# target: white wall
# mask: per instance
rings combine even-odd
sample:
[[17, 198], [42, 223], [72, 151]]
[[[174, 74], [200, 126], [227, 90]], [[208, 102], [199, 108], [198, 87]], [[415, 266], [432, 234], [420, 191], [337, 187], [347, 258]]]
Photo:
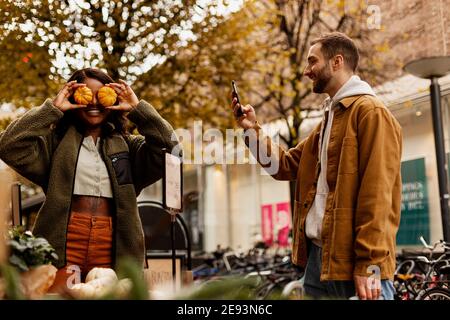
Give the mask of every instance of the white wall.
[[259, 167], [258, 170], [261, 192], [261, 196], [262, 200], [261, 204], [268, 204], [280, 202], [290, 202], [289, 182], [285, 181], [279, 181], [274, 179], [268, 175], [259, 175]]
[[287, 182], [276, 181], [272, 177], [261, 174], [259, 165], [242, 164], [238, 165], [218, 166], [207, 167], [205, 175], [206, 185], [204, 196], [205, 208], [204, 212], [205, 220], [205, 251], [214, 250], [218, 244], [236, 249], [240, 248], [246, 250], [252, 247], [257, 239], [261, 234], [261, 205], [289, 201], [289, 186]]
[[137, 198], [138, 201], [157, 201], [162, 203], [162, 179], [155, 183], [150, 186], [143, 189]]
[[259, 231], [258, 209], [260, 201], [259, 193], [259, 189], [256, 183], [254, 174], [252, 174], [252, 168], [255, 165], [234, 165], [228, 166], [229, 173], [230, 193], [231, 236], [231, 242], [230, 244], [232, 248], [247, 248], [251, 246], [253, 235]]
[[205, 237], [204, 242], [206, 251], [212, 251], [216, 249], [216, 246], [220, 244], [223, 247], [229, 246], [231, 242], [230, 238], [229, 219], [230, 221], [226, 172], [222, 166], [209, 166], [205, 168], [205, 177], [204, 204]]
[[241, 247], [247, 250], [253, 246], [258, 236], [260, 237], [262, 233], [261, 228], [261, 205], [289, 201], [289, 183], [282, 181], [277, 181], [270, 176], [262, 174], [261, 166], [248, 164], [246, 165], [234, 165], [229, 167], [232, 174], [230, 175], [231, 195], [231, 204], [230, 211], [232, 218], [231, 222], [232, 234], [231, 244], [233, 248]]

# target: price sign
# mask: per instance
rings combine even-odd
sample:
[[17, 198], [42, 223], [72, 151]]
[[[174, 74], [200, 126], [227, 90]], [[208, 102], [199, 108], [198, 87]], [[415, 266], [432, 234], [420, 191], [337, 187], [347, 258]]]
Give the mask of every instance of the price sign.
[[178, 211], [178, 212], [182, 210], [182, 163], [180, 158], [169, 153], [165, 153], [165, 172], [163, 186], [164, 191], [163, 198], [164, 205], [168, 210]]

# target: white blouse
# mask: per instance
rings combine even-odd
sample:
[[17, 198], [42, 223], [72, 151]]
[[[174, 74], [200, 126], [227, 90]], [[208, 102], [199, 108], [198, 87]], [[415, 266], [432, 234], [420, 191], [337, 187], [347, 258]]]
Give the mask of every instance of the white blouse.
[[108, 172], [105, 164], [100, 154], [100, 138], [97, 139], [97, 144], [95, 144], [92, 136], [86, 136], [83, 141], [79, 153], [75, 176], [74, 195], [82, 195], [113, 198], [112, 188]]

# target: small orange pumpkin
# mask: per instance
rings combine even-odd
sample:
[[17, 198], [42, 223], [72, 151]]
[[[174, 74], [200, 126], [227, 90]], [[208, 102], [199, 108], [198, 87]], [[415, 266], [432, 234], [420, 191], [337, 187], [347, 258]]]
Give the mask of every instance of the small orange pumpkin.
[[105, 107], [114, 105], [114, 102], [115, 104], [117, 98], [117, 94], [113, 88], [105, 86], [98, 91], [97, 96], [99, 100], [100, 103]]
[[93, 97], [93, 93], [92, 92], [88, 87], [84, 86], [85, 87], [81, 87], [77, 88], [74, 94], [74, 98], [77, 104], [85, 105], [91, 102]]

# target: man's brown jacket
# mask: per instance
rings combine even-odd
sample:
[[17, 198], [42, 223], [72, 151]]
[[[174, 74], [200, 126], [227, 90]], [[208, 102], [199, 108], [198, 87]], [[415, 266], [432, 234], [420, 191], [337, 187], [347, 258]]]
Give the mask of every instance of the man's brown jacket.
[[[354, 275], [370, 276], [379, 267], [382, 279], [392, 279], [396, 261], [396, 233], [400, 222], [401, 188], [400, 170], [402, 147], [401, 127], [386, 107], [375, 97], [368, 95], [361, 95], [343, 98], [335, 111], [328, 148], [328, 162], [326, 175], [329, 188], [322, 228], [322, 261], [321, 280], [353, 280]], [[315, 128], [308, 137], [295, 147], [285, 151], [261, 133], [261, 127], [257, 123], [256, 130], [260, 154], [268, 153], [279, 166], [278, 171], [270, 174], [277, 180], [296, 180], [295, 202], [293, 206], [293, 247], [292, 258], [294, 263], [302, 267], [306, 267], [308, 247], [305, 232], [305, 222], [307, 214], [314, 200], [319, 173], [318, 148], [320, 125]], [[257, 159], [264, 167], [268, 167], [268, 162], [261, 163], [261, 156]], [[250, 140], [246, 140], [252, 151]]]

